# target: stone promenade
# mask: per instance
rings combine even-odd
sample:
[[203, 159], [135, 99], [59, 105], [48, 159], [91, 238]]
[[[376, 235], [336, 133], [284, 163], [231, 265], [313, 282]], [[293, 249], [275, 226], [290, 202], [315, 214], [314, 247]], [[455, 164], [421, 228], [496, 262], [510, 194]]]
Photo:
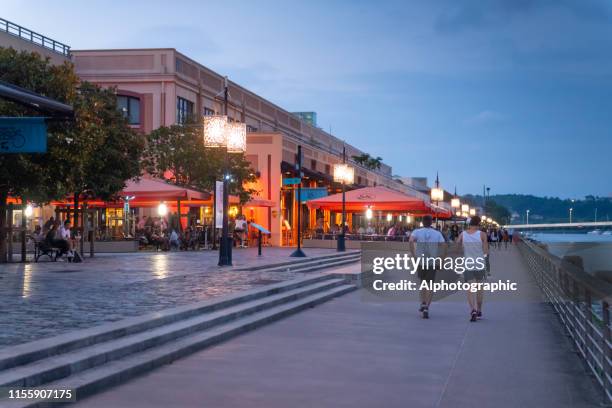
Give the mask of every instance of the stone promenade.
[[430, 320], [423, 320], [417, 315], [417, 303], [389, 301], [374, 297], [363, 289], [202, 351], [76, 404], [79, 408], [140, 407], [267, 407], [317, 407], [454, 408], [597, 407], [601, 398], [556, 320], [549, 306], [544, 303], [518, 252], [513, 249], [494, 251], [492, 258], [493, 279], [515, 279], [521, 288], [521, 297], [490, 295], [484, 309], [484, 319], [475, 323], [468, 322], [468, 310], [464, 293], [458, 293], [432, 305]]

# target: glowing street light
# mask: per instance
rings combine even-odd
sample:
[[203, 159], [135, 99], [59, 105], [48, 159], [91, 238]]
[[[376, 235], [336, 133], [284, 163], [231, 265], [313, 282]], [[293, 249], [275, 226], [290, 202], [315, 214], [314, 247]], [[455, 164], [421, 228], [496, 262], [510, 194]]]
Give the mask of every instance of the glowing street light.
[[371, 208], [369, 206], [366, 210], [365, 217], [366, 215], [366, 219], [371, 220], [373, 217], [373, 212]]
[[205, 147], [224, 148], [226, 153], [225, 155], [223, 183], [223, 210], [221, 243], [219, 251], [219, 266], [231, 266], [231, 246], [229, 240], [229, 183], [230, 179], [229, 172], [229, 153], [242, 153], [246, 151], [246, 124], [238, 122], [229, 122], [228, 117], [228, 81], [226, 76], [224, 79], [224, 115], [208, 115], [203, 117], [203, 139]]
[[33, 208], [31, 204], [28, 204], [25, 209], [24, 212], [25, 216], [28, 218], [30, 218], [33, 214]]
[[334, 181], [342, 183], [342, 217], [341, 230], [339, 235], [337, 238], [337, 251], [341, 252], [345, 251], [346, 210], [346, 200], [345, 196], [346, 184], [354, 184], [354, 175], [355, 171], [354, 168], [346, 164], [346, 150], [344, 145], [342, 154], [343, 162], [341, 163], [334, 164], [334, 170], [333, 175]]
[[436, 227], [438, 227], [438, 211], [437, 207], [440, 201], [443, 201], [444, 197], [444, 191], [439, 185], [439, 177], [437, 172], [436, 176], [435, 187], [431, 189], [431, 200], [435, 202], [436, 203], [436, 207], [435, 211], [436, 215]]
[[462, 204], [461, 207], [461, 211], [464, 213], [469, 213], [470, 209], [470, 206], [467, 204]]
[[469, 211], [470, 216], [475, 216], [476, 214], [476, 209], [474, 208], [470, 208]]

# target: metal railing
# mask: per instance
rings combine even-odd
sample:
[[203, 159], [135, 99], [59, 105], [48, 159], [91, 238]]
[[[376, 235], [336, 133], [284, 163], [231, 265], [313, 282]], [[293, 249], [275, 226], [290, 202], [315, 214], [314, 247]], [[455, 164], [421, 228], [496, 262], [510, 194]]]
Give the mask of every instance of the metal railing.
[[69, 46], [23, 27], [4, 19], [0, 18], [0, 30], [17, 37], [40, 46], [67, 57], [70, 57], [70, 48]]
[[602, 391], [602, 403], [609, 406], [612, 402], [612, 334], [610, 326], [610, 312], [609, 308], [612, 291], [612, 285], [593, 276], [566, 260], [561, 259], [550, 254], [543, 248], [532, 242], [524, 241], [519, 244], [519, 249], [543, 294], [550, 303], [573, 343], [579, 356], [583, 359]]

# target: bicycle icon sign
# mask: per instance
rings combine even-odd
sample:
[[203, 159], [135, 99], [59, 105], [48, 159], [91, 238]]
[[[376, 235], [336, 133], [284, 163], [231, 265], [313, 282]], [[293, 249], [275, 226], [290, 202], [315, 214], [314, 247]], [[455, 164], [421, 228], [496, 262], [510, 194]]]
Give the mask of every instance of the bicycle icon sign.
[[0, 118], [0, 154], [9, 153], [45, 153], [47, 149], [47, 130], [44, 118], [20, 118]]

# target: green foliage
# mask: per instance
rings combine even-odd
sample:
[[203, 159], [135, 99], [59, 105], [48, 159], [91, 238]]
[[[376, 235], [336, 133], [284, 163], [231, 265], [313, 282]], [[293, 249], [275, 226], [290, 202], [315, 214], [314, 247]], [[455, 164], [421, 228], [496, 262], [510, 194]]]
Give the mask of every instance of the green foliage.
[[371, 170], [380, 169], [383, 159], [380, 157], [373, 158], [373, 157], [366, 153], [356, 156], [352, 156], [352, 159], [357, 163]]
[[[66, 135], [70, 128], [70, 124], [66, 122], [49, 122], [48, 127], [48, 154], [0, 154], [0, 196], [24, 196], [41, 201], [47, 201], [61, 196], [69, 191], [65, 174], [58, 170], [65, 158], [61, 151], [67, 147]], [[77, 96], [76, 90], [78, 79], [70, 63], [58, 66], [51, 65], [48, 60], [35, 53], [19, 52], [11, 48], [0, 48], [0, 80], [22, 87], [64, 103], [73, 104]], [[8, 101], [0, 100], [0, 116], [41, 116], [36, 111]]]
[[87, 197], [107, 200], [114, 199], [116, 194], [125, 187], [125, 181], [140, 175], [140, 156], [144, 146], [144, 136], [131, 129], [122, 114], [117, 108], [115, 89], [103, 89], [84, 81], [79, 87], [79, 95], [74, 106], [76, 121], [69, 134], [72, 141], [65, 151], [67, 158], [63, 163], [67, 166], [65, 170], [72, 191], [83, 194]]
[[[147, 147], [143, 155], [143, 164], [147, 173], [172, 183], [202, 191], [209, 191], [214, 190], [215, 180], [223, 180], [224, 159], [226, 153], [221, 149], [205, 147], [202, 140], [200, 124], [189, 124], [187, 125], [175, 125], [168, 127], [161, 127], [151, 132], [147, 137]], [[244, 186], [246, 182], [254, 182], [256, 178], [244, 154], [230, 153], [229, 158], [229, 166], [232, 179], [229, 190], [230, 194], [238, 195], [242, 203], [247, 202], [255, 191]]]
[[[573, 213], [572, 220], [578, 222], [583, 222], [594, 221], [596, 211], [598, 221], [604, 221], [612, 219], [612, 199], [605, 197], [598, 197], [590, 195], [581, 200], [562, 199], [555, 197], [537, 197], [532, 195], [512, 194], [490, 196], [492, 200], [509, 209], [511, 213], [515, 213], [514, 223], [520, 223], [525, 222], [525, 216], [526, 210], [530, 210], [530, 222], [535, 223], [548, 223], [569, 222], [569, 208], [573, 208]], [[468, 196], [477, 203], [482, 204], [482, 196]]]
[[[24, 196], [31, 200], [42, 202], [66, 197], [69, 193], [82, 193], [104, 199], [109, 199], [123, 188], [125, 180], [140, 175], [139, 158], [145, 139], [132, 130], [117, 109], [114, 90], [102, 89], [86, 82], [80, 83], [71, 63], [56, 66], [36, 53], [19, 52], [11, 48], [0, 48], [0, 80], [22, 87], [73, 106], [75, 113], [75, 121], [48, 121], [48, 152], [44, 154], [10, 154], [0, 155], [0, 194], [20, 197]], [[11, 102], [0, 100], [0, 116], [40, 116], [38, 112]]]

